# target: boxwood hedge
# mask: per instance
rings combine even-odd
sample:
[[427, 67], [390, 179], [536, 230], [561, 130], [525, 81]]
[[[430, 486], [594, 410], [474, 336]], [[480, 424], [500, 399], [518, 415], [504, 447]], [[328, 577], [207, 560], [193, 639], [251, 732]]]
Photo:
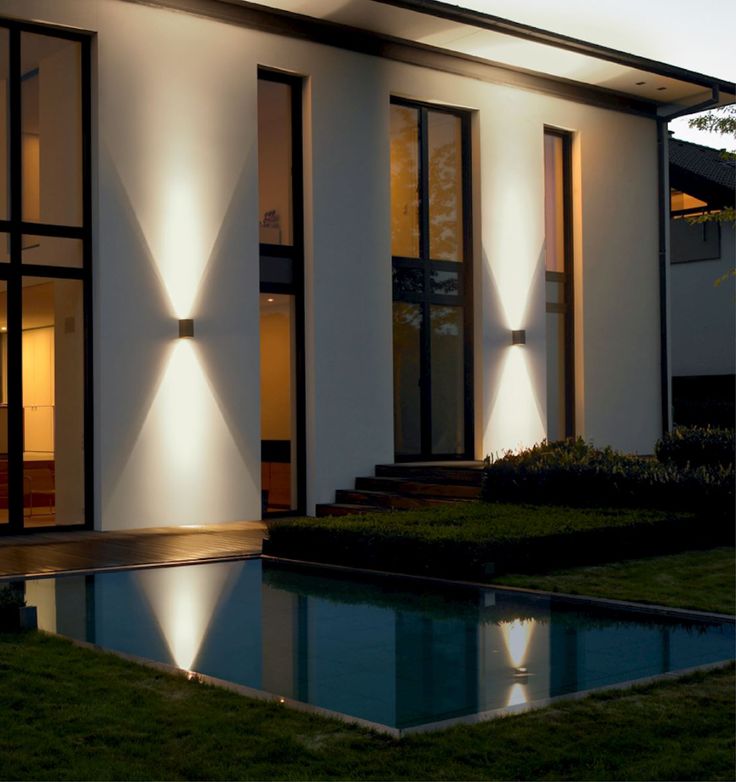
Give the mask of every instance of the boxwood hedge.
[[392, 512], [333, 518], [273, 520], [269, 525], [263, 553], [294, 559], [338, 564], [387, 571], [438, 576], [466, 580], [487, 580], [497, 574], [509, 572], [542, 572], [547, 570], [723, 544], [734, 539], [730, 526], [700, 519], [693, 514], [673, 511], [588, 509], [475, 502], [425, 510]]

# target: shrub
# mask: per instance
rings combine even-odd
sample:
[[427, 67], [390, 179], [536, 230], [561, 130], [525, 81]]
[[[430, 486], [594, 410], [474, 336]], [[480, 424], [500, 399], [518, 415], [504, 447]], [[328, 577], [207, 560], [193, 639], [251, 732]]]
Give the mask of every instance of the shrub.
[[658, 461], [665, 463], [671, 463], [681, 468], [720, 465], [726, 466], [733, 465], [736, 447], [734, 430], [693, 426], [691, 427], [677, 427], [657, 442], [655, 451]]
[[691, 513], [649, 510], [609, 510], [482, 503], [460, 503], [451, 506], [411, 511], [401, 511], [334, 518], [273, 520], [268, 525], [268, 538], [264, 543], [264, 553], [290, 559], [332, 563], [361, 568], [470, 580], [484, 580], [508, 572], [535, 572], [666, 553], [701, 546], [724, 545], [733, 541], [733, 528], [711, 519], [701, 520]]
[[671, 462], [663, 463], [654, 459], [621, 454], [610, 448], [598, 449], [579, 439], [552, 443], [544, 442], [516, 453], [509, 452], [499, 459], [487, 461], [483, 478], [483, 498], [487, 500], [567, 505], [577, 507], [631, 507], [693, 510], [702, 513], [728, 514], [732, 512], [734, 499], [734, 465], [702, 465], [683, 469]]

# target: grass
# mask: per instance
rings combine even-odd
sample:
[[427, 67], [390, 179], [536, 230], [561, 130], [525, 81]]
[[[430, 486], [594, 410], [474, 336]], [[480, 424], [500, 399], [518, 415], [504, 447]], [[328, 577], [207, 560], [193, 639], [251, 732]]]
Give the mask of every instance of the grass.
[[554, 568], [595, 564], [628, 556], [661, 554], [692, 547], [692, 539], [702, 540], [705, 546], [710, 534], [727, 536], [730, 525], [704, 525], [691, 513], [653, 510], [576, 508], [473, 502], [419, 510], [317, 519], [309, 518], [286, 519], [270, 522], [268, 553], [280, 556], [402, 572], [437, 575], [453, 578], [478, 579], [490, 574], [514, 572], [540, 572]]
[[81, 649], [61, 639], [37, 633], [0, 636], [0, 777], [4, 779], [414, 779], [725, 780], [734, 778], [733, 745], [734, 668], [689, 676], [685, 679], [596, 695], [579, 701], [561, 702], [538, 712], [396, 741], [355, 727], [252, 700], [130, 663], [107, 654]]
[[494, 583], [550, 591], [653, 603], [668, 606], [732, 614], [736, 613], [736, 565], [733, 547], [704, 551], [692, 551], [658, 557], [625, 561], [618, 563], [556, 571], [548, 574], [532, 575], [511, 574], [493, 579]]

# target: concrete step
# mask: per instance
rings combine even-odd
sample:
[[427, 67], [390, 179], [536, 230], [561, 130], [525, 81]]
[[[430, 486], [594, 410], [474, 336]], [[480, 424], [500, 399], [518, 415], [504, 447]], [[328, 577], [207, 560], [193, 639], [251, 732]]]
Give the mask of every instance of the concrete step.
[[397, 477], [382, 476], [380, 477], [357, 477], [355, 483], [356, 489], [362, 491], [373, 491], [436, 499], [457, 500], [468, 500], [480, 498], [481, 489], [480, 485], [430, 483], [404, 479]]
[[342, 503], [324, 503], [316, 505], [315, 513], [317, 517], [340, 516], [380, 512], [385, 512], [386, 508], [358, 504]]
[[336, 500], [337, 504], [354, 504], [370, 506], [380, 509], [399, 509], [403, 510], [449, 504], [449, 500], [404, 495], [381, 491], [359, 490], [336, 490]]
[[480, 486], [482, 479], [482, 463], [478, 462], [465, 466], [434, 466], [430, 464], [404, 464], [376, 465], [375, 472], [376, 477], [396, 477], [426, 483], [440, 483], [444, 484]]

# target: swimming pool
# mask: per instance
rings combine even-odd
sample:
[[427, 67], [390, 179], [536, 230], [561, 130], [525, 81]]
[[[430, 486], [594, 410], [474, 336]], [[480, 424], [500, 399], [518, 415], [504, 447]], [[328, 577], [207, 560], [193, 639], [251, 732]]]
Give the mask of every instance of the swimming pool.
[[509, 591], [433, 582], [289, 567], [260, 558], [237, 561], [25, 580], [26, 602], [37, 606], [40, 629], [228, 682], [384, 728], [394, 735], [458, 720], [469, 721], [548, 702], [552, 698], [728, 660], [734, 656], [734, 622], [675, 616]]

